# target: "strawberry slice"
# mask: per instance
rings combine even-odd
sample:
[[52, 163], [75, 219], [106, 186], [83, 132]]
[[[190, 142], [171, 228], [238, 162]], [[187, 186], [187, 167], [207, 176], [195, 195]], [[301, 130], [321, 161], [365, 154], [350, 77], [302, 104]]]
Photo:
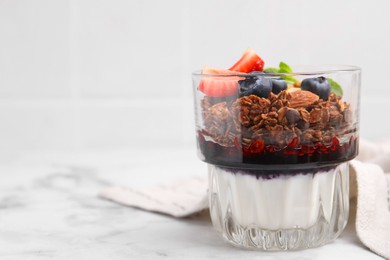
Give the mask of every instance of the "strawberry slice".
[[[239, 74], [243, 74], [238, 72], [222, 69], [217, 69], [209, 67], [204, 67], [201, 74], [218, 75], [224, 75], [215, 77], [211, 76], [203, 76], [203, 77], [198, 87], [198, 89], [204, 93], [208, 96], [217, 97], [224, 97], [228, 96], [237, 95], [238, 91], [238, 80], [243, 79], [235, 75]], [[233, 76], [227, 76], [231, 74]]]
[[206, 66], [204, 66], [202, 70], [202, 74], [214, 74], [231, 75], [244, 74], [246, 73], [242, 73], [235, 71], [224, 69], [219, 69]]
[[264, 63], [264, 61], [256, 54], [254, 50], [249, 48], [250, 49], [247, 49], [243, 55], [229, 70], [240, 72], [247, 73], [254, 71], [263, 71]]

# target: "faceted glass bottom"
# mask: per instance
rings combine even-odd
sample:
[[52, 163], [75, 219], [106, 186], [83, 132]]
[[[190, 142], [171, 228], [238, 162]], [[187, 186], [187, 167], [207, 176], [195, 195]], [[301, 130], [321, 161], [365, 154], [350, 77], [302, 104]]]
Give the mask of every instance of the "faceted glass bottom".
[[349, 208], [349, 186], [348, 163], [343, 163], [334, 167], [319, 169], [315, 171], [306, 169], [299, 173], [295, 170], [293, 175], [286, 174], [285, 168], [282, 175], [273, 170], [269, 175], [257, 175], [253, 170], [249, 171], [223, 168], [213, 165], [209, 165], [209, 191], [210, 213], [214, 228], [221, 234], [224, 239], [236, 246], [244, 248], [270, 251], [293, 250], [316, 247], [330, 242], [337, 238], [346, 226]]

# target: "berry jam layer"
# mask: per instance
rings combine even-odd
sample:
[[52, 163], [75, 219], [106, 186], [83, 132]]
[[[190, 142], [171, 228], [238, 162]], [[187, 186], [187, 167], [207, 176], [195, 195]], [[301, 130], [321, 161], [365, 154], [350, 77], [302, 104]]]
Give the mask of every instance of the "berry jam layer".
[[337, 137], [333, 137], [331, 143], [326, 145], [321, 143], [317, 143], [310, 145], [299, 144], [295, 137], [289, 144], [282, 148], [274, 145], [265, 145], [262, 140], [253, 141], [246, 149], [240, 146], [241, 141], [237, 141], [235, 146], [223, 146], [215, 142], [203, 132], [201, 130], [198, 134], [198, 143], [201, 154], [201, 158], [206, 162], [211, 164], [233, 168], [252, 169], [261, 167], [266, 169], [281, 168], [289, 169], [286, 173], [294, 174], [290, 169], [300, 169], [300, 173], [305, 167], [309, 173], [314, 171], [311, 167], [315, 166], [336, 165], [342, 162], [348, 161], [354, 158], [358, 153], [358, 138], [351, 134], [348, 134], [349, 139], [341, 144]]

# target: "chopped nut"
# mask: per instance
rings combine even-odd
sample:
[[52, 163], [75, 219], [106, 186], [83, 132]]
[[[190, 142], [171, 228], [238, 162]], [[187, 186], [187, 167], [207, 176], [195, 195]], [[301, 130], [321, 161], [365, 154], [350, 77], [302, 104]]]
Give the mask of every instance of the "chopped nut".
[[298, 80], [292, 85], [296, 88], [300, 88], [301, 86], [301, 82], [303, 81]]
[[321, 123], [324, 125], [326, 125], [329, 120], [330, 116], [329, 114], [329, 110], [326, 108], [322, 108], [322, 114]]
[[303, 121], [308, 122], [309, 122], [310, 118], [310, 114], [306, 109], [302, 108], [300, 109], [298, 109], [299, 114], [300, 112], [300, 117], [301, 117]]
[[306, 107], [310, 105], [319, 100], [319, 96], [309, 91], [301, 90], [297, 91], [289, 92], [288, 100], [291, 108], [295, 108]]
[[296, 91], [299, 91], [301, 89], [299, 88], [294, 87], [294, 85], [289, 85], [288, 89], [287, 90], [288, 94], [289, 93]]
[[344, 110], [344, 104], [340, 99], [338, 102], [338, 107], [340, 112], [343, 112]]
[[332, 105], [329, 109], [329, 115], [330, 117], [329, 121], [331, 125], [338, 125], [340, 124], [343, 117], [341, 113], [338, 111], [337, 107], [333, 106]]
[[279, 109], [277, 113], [278, 113], [278, 119], [279, 123], [283, 123], [283, 119], [285, 119], [286, 114], [288, 110], [288, 108], [287, 107], [283, 107]]
[[318, 108], [314, 108], [316, 109], [312, 109], [310, 113], [310, 118], [309, 122], [311, 123], [315, 123], [320, 121], [322, 116], [322, 110]]

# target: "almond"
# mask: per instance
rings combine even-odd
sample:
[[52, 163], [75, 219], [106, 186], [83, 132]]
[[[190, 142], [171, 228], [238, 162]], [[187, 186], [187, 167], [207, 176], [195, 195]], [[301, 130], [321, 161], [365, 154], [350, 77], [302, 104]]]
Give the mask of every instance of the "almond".
[[301, 90], [296, 90], [298, 91], [293, 91], [288, 93], [289, 107], [294, 108], [306, 107], [310, 105], [319, 100], [319, 96], [309, 91]]
[[300, 91], [302, 89], [298, 88], [297, 88], [292, 85], [288, 85], [288, 87], [286, 91], [289, 93], [292, 92], [296, 91]]

